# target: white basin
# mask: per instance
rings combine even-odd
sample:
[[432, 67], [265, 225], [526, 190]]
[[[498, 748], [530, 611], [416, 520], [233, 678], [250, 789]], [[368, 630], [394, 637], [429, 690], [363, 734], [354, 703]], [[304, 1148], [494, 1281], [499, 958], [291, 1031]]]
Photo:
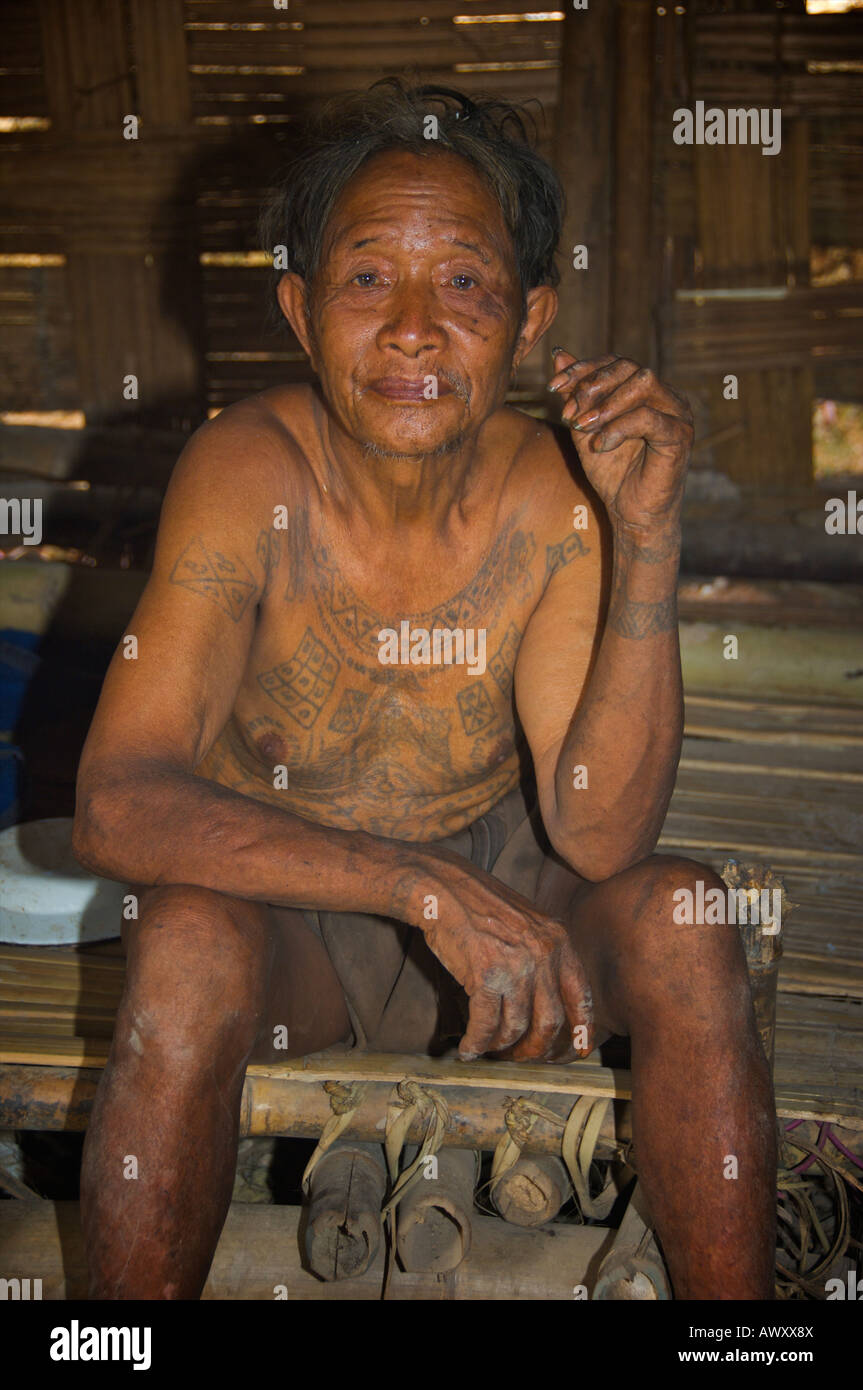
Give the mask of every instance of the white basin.
[[120, 935], [123, 899], [128, 889], [125, 885], [101, 878], [80, 867], [71, 852], [72, 817], [63, 817], [17, 824], [0, 832], [0, 941], [6, 943], [54, 946], [109, 939]]

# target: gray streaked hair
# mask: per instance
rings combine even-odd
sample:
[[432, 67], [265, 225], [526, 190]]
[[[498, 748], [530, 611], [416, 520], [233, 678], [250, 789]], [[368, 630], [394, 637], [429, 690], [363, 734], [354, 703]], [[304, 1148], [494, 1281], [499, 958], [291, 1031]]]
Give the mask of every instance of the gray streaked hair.
[[[411, 86], [403, 78], [389, 77], [374, 83], [368, 90], [349, 93], [328, 103], [302, 130], [296, 151], [262, 212], [259, 231], [262, 244], [271, 253], [276, 246], [286, 246], [288, 267], [310, 283], [317, 272], [326, 224], [341, 191], [369, 158], [391, 151], [404, 151], [431, 158], [443, 151], [466, 159], [484, 177], [498, 201], [513, 242], [523, 298], [532, 287], [560, 282], [555, 257], [563, 216], [563, 192], [555, 171], [534, 148], [527, 131], [532, 119], [526, 109], [491, 97], [470, 98], [450, 88], [425, 85]], [[425, 138], [424, 127], [429, 115], [437, 119], [436, 139]], [[274, 271], [274, 289], [285, 270]]]

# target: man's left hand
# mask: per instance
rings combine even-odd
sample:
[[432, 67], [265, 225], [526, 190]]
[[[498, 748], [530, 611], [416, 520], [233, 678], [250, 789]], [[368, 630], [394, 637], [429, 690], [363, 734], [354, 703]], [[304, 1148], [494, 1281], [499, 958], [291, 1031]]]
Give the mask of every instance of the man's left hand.
[[610, 355], [579, 361], [562, 349], [554, 349], [555, 374], [548, 386], [565, 400], [562, 418], [570, 427], [585, 474], [608, 511], [612, 523], [653, 532], [658, 528], [679, 525], [683, 488], [693, 436], [692, 415], [686, 400], [634, 361]]

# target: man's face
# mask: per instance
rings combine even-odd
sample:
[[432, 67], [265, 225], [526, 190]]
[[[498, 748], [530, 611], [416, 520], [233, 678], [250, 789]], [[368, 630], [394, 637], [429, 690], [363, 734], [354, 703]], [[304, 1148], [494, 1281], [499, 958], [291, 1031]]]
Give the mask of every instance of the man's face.
[[522, 301], [514, 250], [499, 204], [479, 174], [466, 161], [448, 153], [425, 157], [395, 151], [371, 159], [345, 187], [327, 224], [318, 272], [311, 286], [308, 329], [310, 352], [326, 398], [341, 428], [355, 441], [381, 454], [419, 456], [455, 447], [478, 431], [482, 423], [502, 404], [510, 380], [521, 318]]

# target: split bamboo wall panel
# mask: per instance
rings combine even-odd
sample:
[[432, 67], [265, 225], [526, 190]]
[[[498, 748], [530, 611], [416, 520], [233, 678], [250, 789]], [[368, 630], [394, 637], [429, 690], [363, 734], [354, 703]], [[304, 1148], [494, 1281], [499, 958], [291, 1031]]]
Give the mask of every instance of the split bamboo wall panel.
[[[700, 430], [726, 439], [698, 459], [744, 482], [798, 485], [808, 481], [811, 401], [815, 392], [863, 401], [863, 282], [810, 285], [809, 246], [863, 247], [863, 14], [806, 15], [799, 0], [781, 9], [741, 1], [717, 14], [706, 0], [675, 8], [637, 0], [599, 0], [586, 11], [532, 11], [520, 0], [292, 0], [283, 11], [268, 0], [4, 0], [0, 92], [0, 184], [5, 212], [0, 231], [0, 410], [83, 411], [91, 425], [188, 428], [214, 408], [281, 381], [307, 379], [308, 368], [290, 335], [275, 336], [265, 319], [267, 270], [230, 261], [256, 248], [257, 209], [288, 151], [296, 118], [332, 94], [407, 70], [426, 81], [538, 102], [540, 144], [564, 173], [571, 208], [564, 242], [561, 326], [586, 353], [610, 345], [648, 361], [695, 398]], [[771, 159], [750, 148], [677, 146], [671, 138], [673, 110], [698, 101], [721, 106], [779, 106], [783, 117], [783, 153]], [[545, 363], [536, 353], [518, 382], [524, 400], [541, 400]], [[569, 241], [592, 244], [590, 277], [568, 268]], [[739, 375], [741, 400], [730, 409], [719, 388], [727, 371]], [[715, 290], [783, 291], [781, 297], [717, 299]], [[125, 402], [121, 383], [128, 372], [139, 376], [139, 399]], [[123, 118], [140, 116], [139, 139], [122, 139]]]

